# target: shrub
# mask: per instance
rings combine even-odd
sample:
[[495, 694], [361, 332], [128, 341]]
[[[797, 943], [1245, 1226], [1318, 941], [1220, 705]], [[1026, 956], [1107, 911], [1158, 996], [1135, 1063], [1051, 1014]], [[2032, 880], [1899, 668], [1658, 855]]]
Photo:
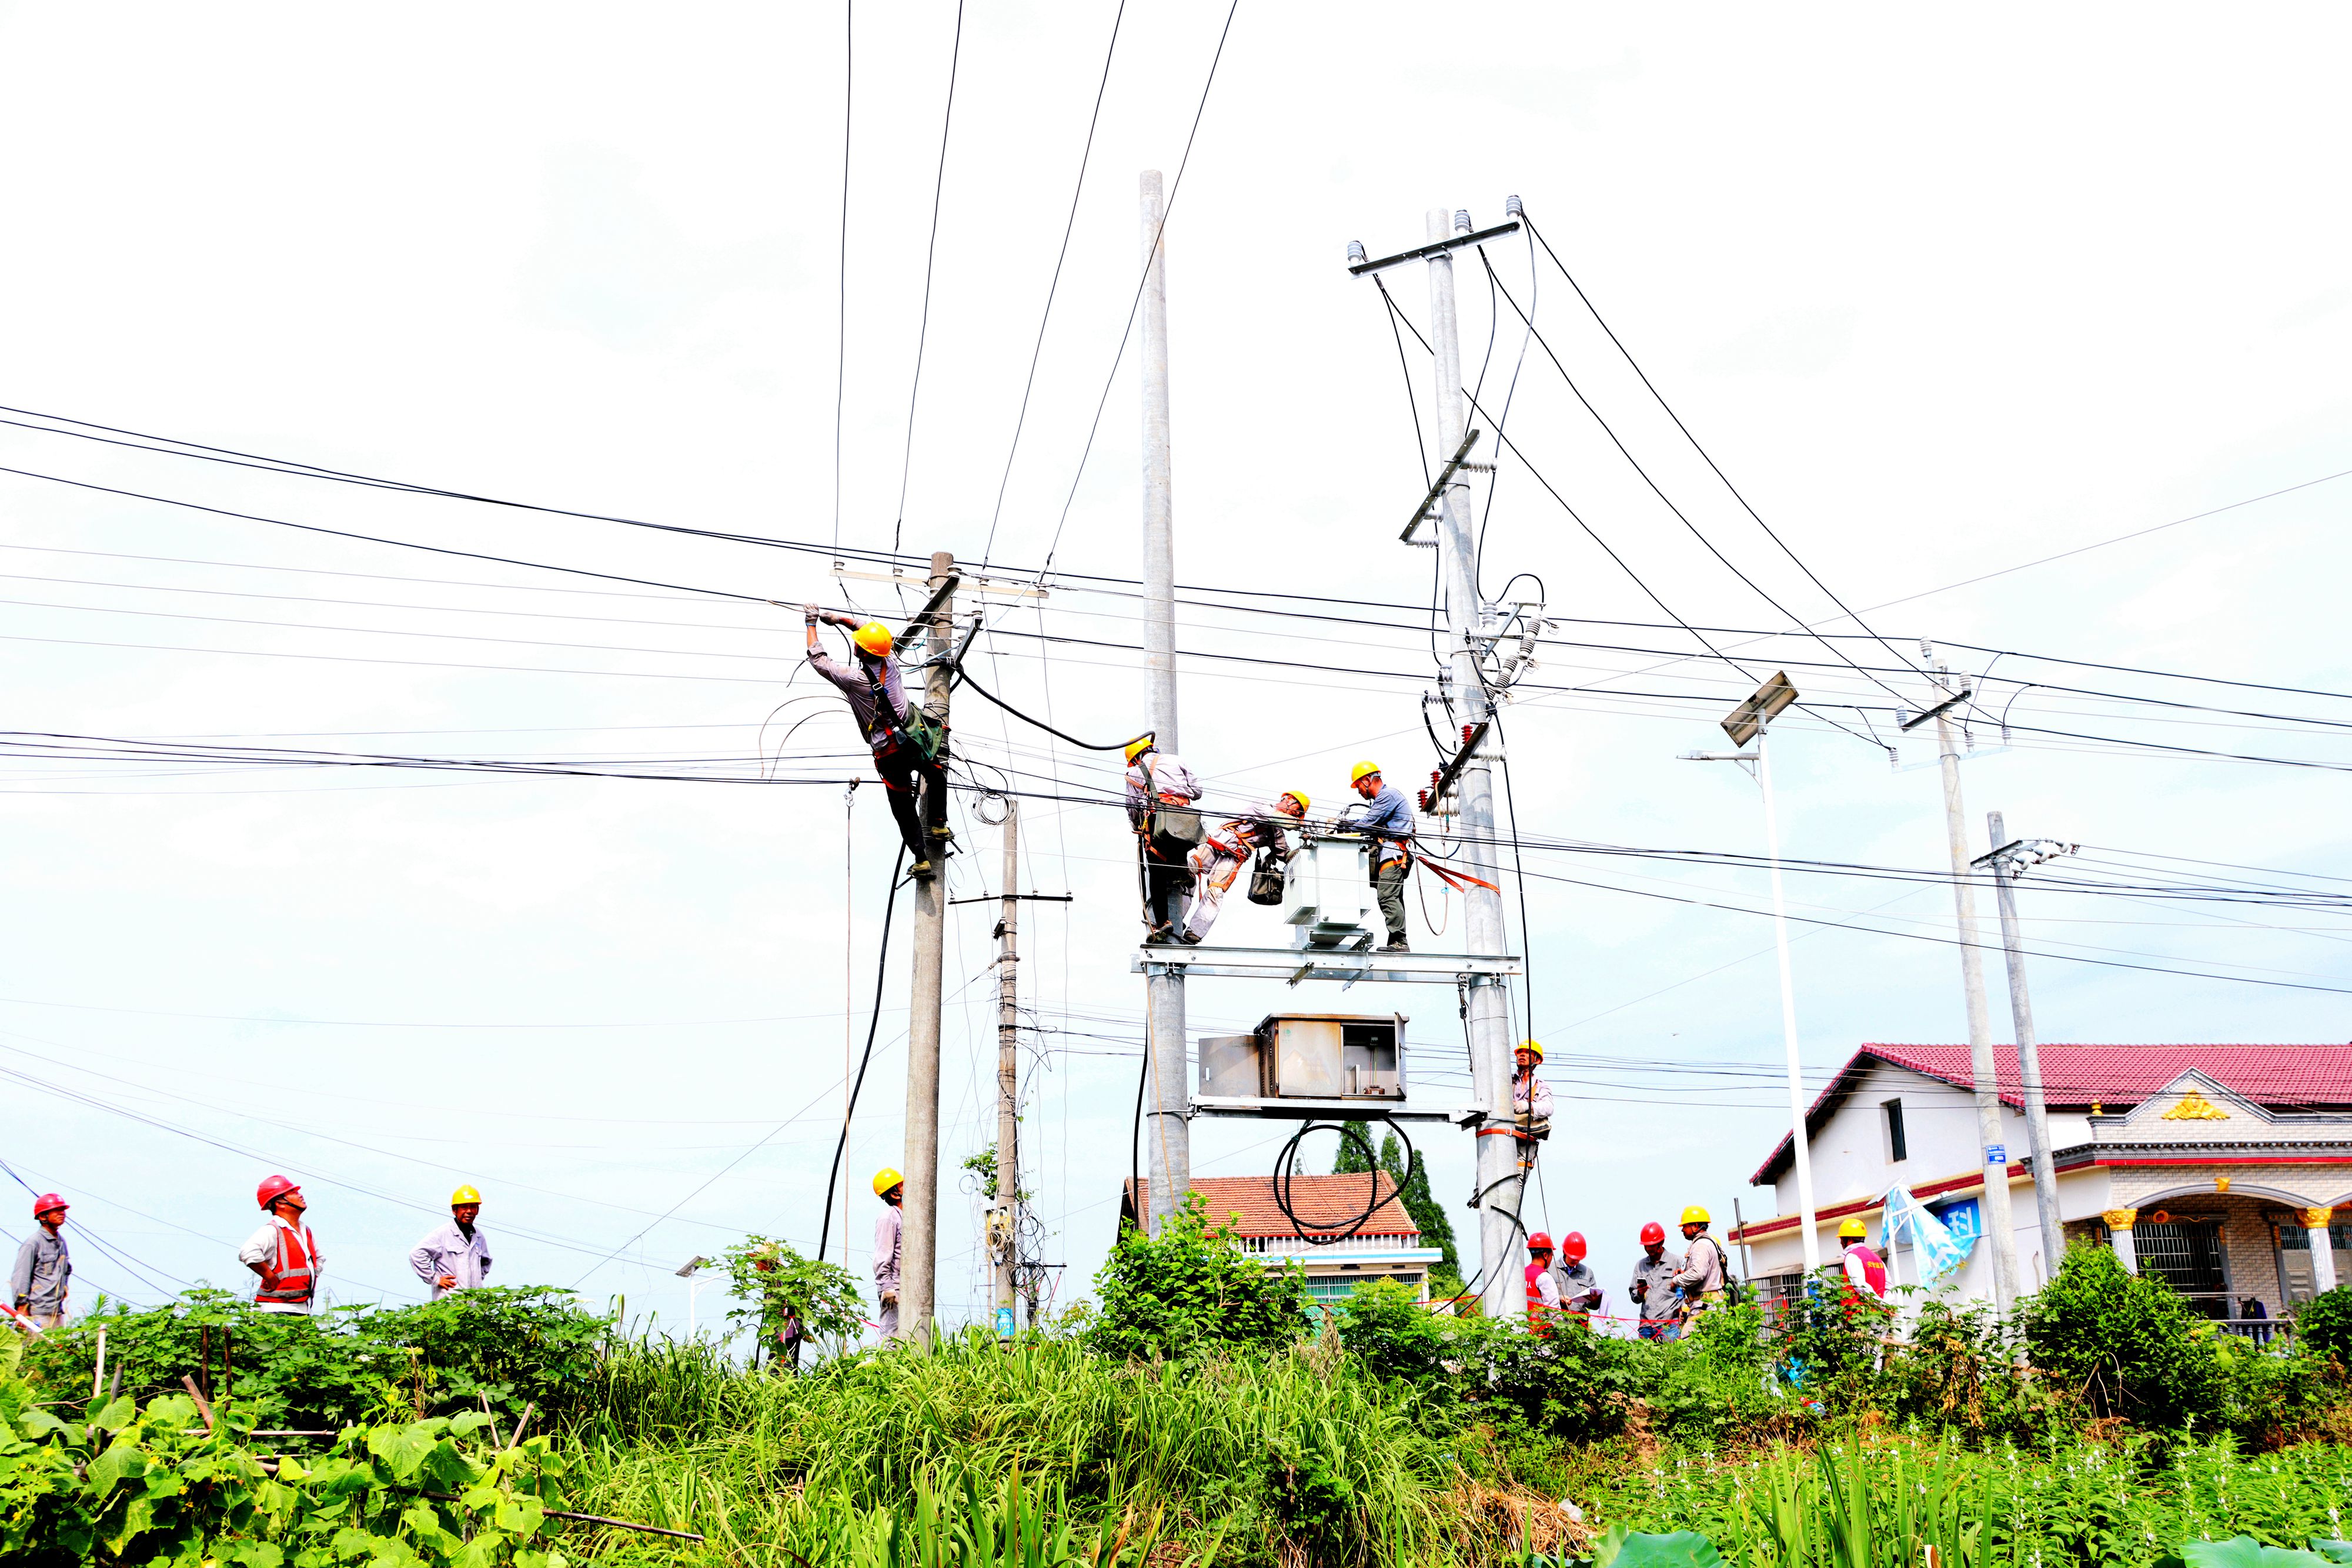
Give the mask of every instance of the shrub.
[[2299, 1305], [2293, 1315], [2295, 1339], [2304, 1346], [2324, 1357], [2352, 1367], [2352, 1285], [2340, 1285]]
[[1308, 1326], [1301, 1270], [1292, 1264], [1275, 1270], [1244, 1255], [1229, 1229], [1210, 1227], [1200, 1195], [1191, 1194], [1183, 1210], [1169, 1218], [1156, 1237], [1132, 1228], [1126, 1229], [1095, 1281], [1100, 1312], [1087, 1333], [1090, 1345], [1120, 1359], [1179, 1358], [1215, 1347], [1275, 1349], [1304, 1336]]
[[1816, 1272], [1806, 1281], [1806, 1289], [1789, 1303], [1780, 1325], [1787, 1380], [1805, 1399], [1832, 1412], [1851, 1412], [1878, 1405], [1884, 1390], [1878, 1369], [1884, 1344], [1893, 1334], [1894, 1309], [1882, 1300], [1855, 1291], [1842, 1271], [1833, 1269]]
[[1773, 1349], [1765, 1339], [1761, 1310], [1754, 1303], [1717, 1306], [1698, 1315], [1685, 1337], [1672, 1343], [1643, 1343], [1641, 1394], [1649, 1401], [1657, 1427], [1679, 1439], [1709, 1444], [1757, 1430], [1788, 1411], [1788, 1402], [1779, 1390]]
[[1930, 1296], [1920, 1301], [1908, 1341], [1889, 1350], [1885, 1365], [1884, 1402], [1895, 1416], [1910, 1423], [1975, 1437], [2000, 1436], [2025, 1437], [2043, 1427], [2048, 1406], [2033, 1381], [2020, 1371], [2013, 1335], [2004, 1331], [1987, 1302], [1960, 1307]]
[[1459, 1396], [1507, 1442], [1535, 1436], [1556, 1441], [1591, 1442], [1622, 1431], [1628, 1408], [1639, 1389], [1635, 1344], [1563, 1324], [1549, 1337], [1533, 1335], [1516, 1320], [1458, 1320], [1450, 1329], [1449, 1364], [1455, 1369]]
[[534, 1287], [464, 1290], [430, 1303], [396, 1308], [349, 1307], [315, 1314], [265, 1313], [224, 1291], [198, 1289], [166, 1305], [135, 1312], [121, 1307], [76, 1321], [31, 1343], [25, 1364], [26, 1375], [58, 1394], [85, 1395], [93, 1382], [98, 1333], [104, 1330], [110, 1377], [120, 1371], [123, 1393], [140, 1400], [181, 1392], [181, 1376], [206, 1373], [205, 1331], [210, 1331], [211, 1394], [227, 1394], [264, 1428], [335, 1428], [360, 1420], [479, 1411], [483, 1399], [504, 1416], [536, 1404], [535, 1420], [568, 1418], [589, 1391], [610, 1321], [577, 1307], [567, 1291]]
[[1413, 1291], [1392, 1280], [1374, 1280], [1360, 1286], [1342, 1302], [1338, 1315], [1341, 1344], [1376, 1376], [1426, 1387], [1445, 1380], [1448, 1335], [1444, 1322], [1417, 1302]]
[[2210, 1333], [2179, 1295], [2159, 1281], [2131, 1274], [2107, 1248], [2085, 1245], [2070, 1249], [2055, 1278], [2023, 1304], [2020, 1318], [2033, 1365], [2063, 1396], [2081, 1400], [2095, 1416], [2120, 1416], [2144, 1426], [2169, 1430], [2221, 1415], [2225, 1398], [2223, 1370], [2216, 1360]]

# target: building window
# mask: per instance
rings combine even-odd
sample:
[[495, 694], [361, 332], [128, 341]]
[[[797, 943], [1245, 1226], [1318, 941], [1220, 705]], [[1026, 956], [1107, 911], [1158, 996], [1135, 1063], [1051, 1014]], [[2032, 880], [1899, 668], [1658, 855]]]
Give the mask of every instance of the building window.
[[1889, 1163], [1902, 1163], [1907, 1159], [1907, 1145], [1902, 1102], [1897, 1098], [1883, 1103], [1886, 1129]]

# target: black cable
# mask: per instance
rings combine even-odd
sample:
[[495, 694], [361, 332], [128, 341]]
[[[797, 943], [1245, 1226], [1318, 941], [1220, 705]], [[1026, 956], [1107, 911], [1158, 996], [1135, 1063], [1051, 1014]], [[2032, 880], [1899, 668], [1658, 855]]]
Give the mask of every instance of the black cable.
[[1146, 1235], [1150, 1232], [1149, 1196], [1141, 1176], [1140, 1145], [1140, 1129], [1143, 1105], [1152, 1063], [1150, 1045], [1147, 1040], [1139, 1070], [1130, 1143], [1130, 1188], [1136, 1210], [1136, 1228]]
[[[1522, 929], [1523, 966], [1520, 980], [1528, 1032], [1532, 1035], [1534, 1019], [1532, 978], [1535, 967], [1518, 829], [1511, 778], [1512, 770], [1505, 743], [1506, 755], [1501, 768], [1510, 824], [1510, 841]], [[1491, 720], [1499, 743], [1504, 739], [1500, 717], [1497, 714]]]
[[[1045, 732], [1082, 749], [1105, 752], [1120, 751], [1136, 740], [1149, 737], [1150, 731], [1121, 742], [1105, 745], [1085, 742], [1024, 713], [992, 694], [972, 678], [968, 668], [960, 662], [956, 668], [961, 683], [1003, 711]], [[1045, 639], [1057, 642], [1063, 639]]]
[[961, 49], [961, 37], [964, 10], [962, 0], [958, 0], [939, 162], [935, 177], [934, 200], [926, 255], [926, 267], [919, 324], [919, 335], [902, 459], [901, 489], [893, 528], [893, 554], [898, 550], [901, 541], [921, 371], [928, 332], [928, 317], [932, 284], [937, 235]]
[[1074, 229], [1098, 121], [1123, 19], [1125, 0], [1120, 0], [1107, 47], [1065, 230], [1051, 278], [1011, 443], [982, 553], [983, 566], [992, 559], [993, 540], [1023, 432], [1059, 281]]
[[[1294, 1233], [1311, 1246], [1328, 1246], [1354, 1236], [1387, 1200], [1381, 1196], [1379, 1178], [1383, 1173], [1376, 1152], [1365, 1135], [1345, 1122], [1309, 1121], [1303, 1124], [1276, 1157], [1273, 1186], [1277, 1207], [1293, 1226]], [[1290, 1198], [1291, 1168], [1297, 1149], [1309, 1134], [1328, 1127], [1339, 1131], [1343, 1141], [1353, 1141], [1362, 1151], [1371, 1179], [1368, 1206], [1347, 1225], [1316, 1223], [1312, 1232], [1295, 1212]], [[1392, 1118], [1382, 1113], [1373, 1118], [1384, 1124], [1403, 1142], [1409, 1175], [1414, 1155], [1410, 1137]], [[1394, 1197], [1401, 1202], [1402, 1186]]]
[[[845, 1111], [843, 1127], [829, 1173], [817, 1259], [823, 1261], [828, 1244], [832, 1207], [851, 1121], [877, 1038], [896, 893], [903, 883], [900, 874], [908, 852], [902, 842], [893, 868], [890, 889], [887, 896], [877, 964], [874, 1006], [869, 1023], [869, 1032]], [[845, 1236], [845, 1267], [847, 1261], [848, 1238]]]

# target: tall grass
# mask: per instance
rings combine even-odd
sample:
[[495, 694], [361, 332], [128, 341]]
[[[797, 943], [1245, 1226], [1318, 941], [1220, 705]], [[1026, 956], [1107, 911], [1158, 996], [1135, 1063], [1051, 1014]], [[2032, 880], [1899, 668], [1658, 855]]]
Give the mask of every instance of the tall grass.
[[836, 1550], [843, 1520], [904, 1514], [909, 1499], [947, 1492], [993, 1518], [1007, 1488], [1019, 1482], [1066, 1523], [1155, 1542], [1155, 1563], [1290, 1559], [1403, 1565], [1490, 1560], [1463, 1555], [1465, 1516], [1446, 1500], [1463, 1476], [1450, 1446], [1415, 1426], [1412, 1396], [1357, 1374], [1332, 1347], [1307, 1344], [1271, 1355], [1177, 1364], [1120, 1364], [1065, 1340], [1028, 1339], [1007, 1351], [980, 1335], [830, 1364], [800, 1377], [741, 1377], [695, 1347], [639, 1345], [614, 1356], [597, 1410], [577, 1428], [587, 1511], [707, 1532], [713, 1561], [784, 1563], [815, 1544]]

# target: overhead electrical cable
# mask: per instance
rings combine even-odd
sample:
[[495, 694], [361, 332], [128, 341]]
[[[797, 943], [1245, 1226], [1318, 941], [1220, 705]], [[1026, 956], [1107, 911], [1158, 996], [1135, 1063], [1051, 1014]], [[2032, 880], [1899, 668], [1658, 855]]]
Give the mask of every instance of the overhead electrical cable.
[[983, 566], [992, 559], [992, 545], [1021, 440], [1059, 283], [1074, 229], [1107, 87], [1123, 20], [1126, 0], [1121, 0], [1115, 13], [1089, 120], [1066, 225], [1051, 277], [1016, 417], [1014, 427], [982, 555]]
[[833, 462], [833, 500], [834, 546], [839, 549], [843, 504], [843, 444], [845, 402], [846, 261], [848, 246], [854, 94], [854, 0], [845, 0], [845, 48], [843, 140], [836, 306], [836, 385]]
[[[895, 555], [901, 543], [924, 353], [940, 210], [961, 51], [961, 38], [964, 10], [963, 0], [958, 0], [931, 214], [919, 325], [919, 333], [902, 455], [901, 486], [893, 527], [892, 550]], [[846, 204], [845, 200], [845, 273]], [[839, 483], [839, 456], [836, 449], [836, 487]], [[838, 507], [836, 504], [836, 538], [838, 534]]]
[[1173, 180], [1170, 184], [1151, 244], [1145, 247], [1146, 262], [1139, 276], [1120, 339], [1073, 476], [1073, 480], [1037, 576], [1040, 581], [1051, 570], [1061, 534], [1066, 526], [1129, 340], [1151, 270], [1151, 260], [1159, 255], [1161, 239], [1181, 189], [1198, 132], [1241, 0], [1231, 0]]

